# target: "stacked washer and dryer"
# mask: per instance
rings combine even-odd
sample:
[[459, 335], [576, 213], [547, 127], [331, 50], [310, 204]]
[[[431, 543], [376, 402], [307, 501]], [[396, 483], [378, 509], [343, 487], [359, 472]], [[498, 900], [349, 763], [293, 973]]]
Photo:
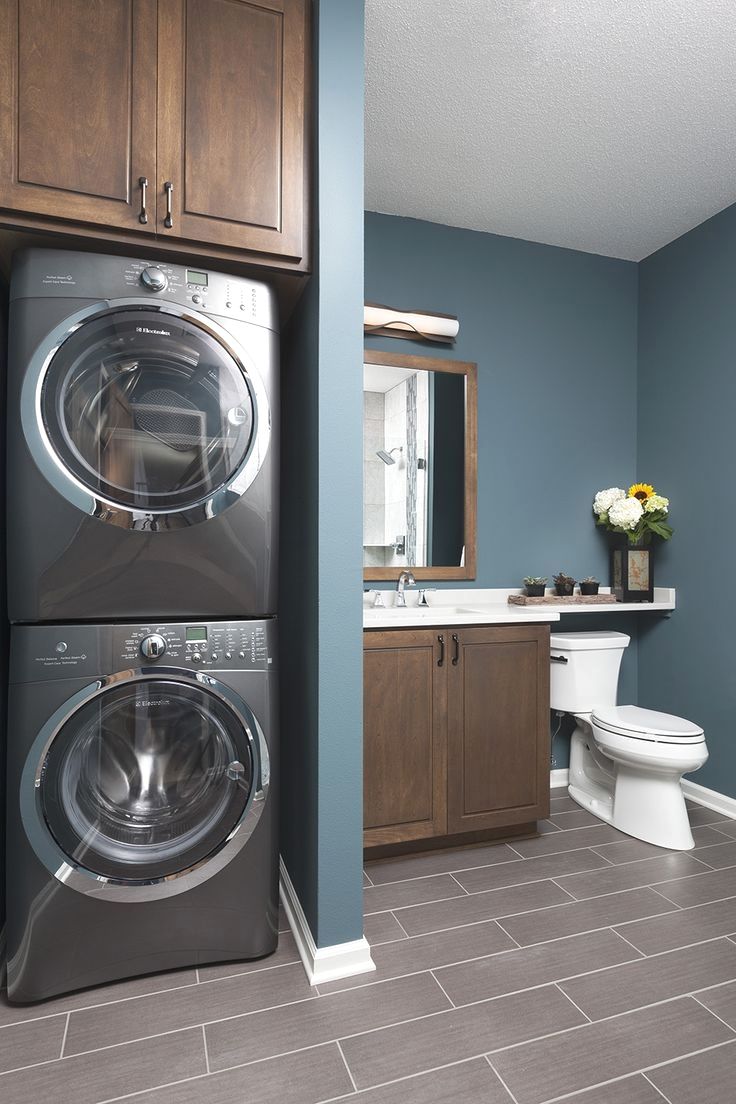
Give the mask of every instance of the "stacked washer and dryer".
[[8, 748], [8, 996], [15, 1001], [30, 1001], [124, 977], [200, 963], [262, 956], [274, 950], [277, 941], [278, 863], [275, 791], [276, 740], [277, 426], [278, 339], [274, 297], [265, 285], [184, 266], [61, 251], [31, 250], [16, 255], [11, 285], [8, 381], [8, 602], [11, 630]]

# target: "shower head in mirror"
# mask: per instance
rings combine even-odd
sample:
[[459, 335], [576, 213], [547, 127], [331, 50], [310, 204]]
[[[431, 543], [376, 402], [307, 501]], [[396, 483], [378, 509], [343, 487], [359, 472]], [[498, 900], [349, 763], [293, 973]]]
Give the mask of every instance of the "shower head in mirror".
[[403, 447], [399, 446], [387, 451], [381, 449], [376, 451], [376, 455], [388, 466], [393, 465], [397, 463], [392, 454], [396, 452], [400, 454], [403, 452]]

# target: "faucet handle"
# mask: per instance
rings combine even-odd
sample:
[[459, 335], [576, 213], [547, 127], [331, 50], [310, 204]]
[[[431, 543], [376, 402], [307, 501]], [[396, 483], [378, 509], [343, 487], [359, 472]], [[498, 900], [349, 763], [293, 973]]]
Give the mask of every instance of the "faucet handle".
[[421, 588], [419, 591], [419, 597], [418, 604], [419, 606], [428, 607], [429, 605], [426, 596], [429, 593], [435, 593], [437, 588]]
[[368, 595], [373, 595], [373, 600], [372, 604], [373, 608], [385, 608], [383, 593], [383, 591], [374, 589], [370, 589], [365, 591]]

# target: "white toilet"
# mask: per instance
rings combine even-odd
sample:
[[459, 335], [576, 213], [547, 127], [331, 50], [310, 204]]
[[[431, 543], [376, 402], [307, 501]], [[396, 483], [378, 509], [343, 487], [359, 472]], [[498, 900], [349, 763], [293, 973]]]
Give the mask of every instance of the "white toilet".
[[623, 653], [631, 638], [619, 632], [576, 632], [551, 634], [551, 708], [574, 715], [577, 721], [570, 746], [569, 795], [579, 804], [623, 832], [664, 848], [687, 850], [694, 846], [681, 785], [682, 775], [699, 769], [709, 756], [702, 728], [681, 718], [628, 705], [616, 706], [618, 678]]

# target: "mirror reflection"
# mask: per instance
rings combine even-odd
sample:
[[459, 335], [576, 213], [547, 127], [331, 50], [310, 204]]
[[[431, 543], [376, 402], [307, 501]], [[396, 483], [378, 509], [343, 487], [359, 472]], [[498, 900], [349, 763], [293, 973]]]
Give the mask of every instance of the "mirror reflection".
[[462, 373], [410, 368], [379, 363], [364, 363], [364, 567], [369, 568], [400, 568], [404, 566], [427, 566], [460, 567], [465, 563], [466, 377]]

